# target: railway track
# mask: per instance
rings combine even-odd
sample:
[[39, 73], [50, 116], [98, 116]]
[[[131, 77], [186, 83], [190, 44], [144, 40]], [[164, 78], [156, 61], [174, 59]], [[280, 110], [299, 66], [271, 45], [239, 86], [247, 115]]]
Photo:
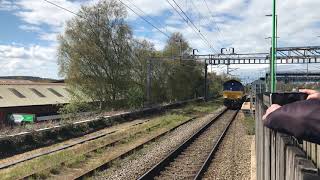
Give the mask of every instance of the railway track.
[[[141, 148], [146, 144], [151, 142], [160, 137], [195, 119], [199, 117], [195, 116], [185, 121], [177, 126], [166, 131], [164, 131], [156, 135], [156, 136], [138, 144], [130, 148], [125, 150], [120, 154], [113, 157], [111, 161], [106, 161], [103, 163], [97, 164], [89, 168], [85, 168], [80, 171], [78, 169], [68, 168], [69, 174], [70, 175], [68, 179], [76, 179], [87, 176], [93, 173], [97, 170], [102, 169], [108, 166], [112, 161], [125, 156]], [[73, 142], [70, 144], [50, 150], [50, 151], [32, 155], [3, 164], [0, 165], [0, 170], [8, 168], [12, 166], [19, 165], [28, 161], [48, 155], [61, 151], [63, 151], [74, 146], [83, 144], [87, 142], [98, 140], [108, 135], [113, 134], [117, 132], [117, 130], [113, 131], [107, 132], [106, 133], [92, 136], [88, 137], [88, 138]], [[120, 137], [111, 142], [102, 144], [87, 151], [82, 154], [90, 158], [90, 153], [95, 153], [104, 148], [111, 147], [125, 139]], [[48, 166], [50, 167], [45, 167], [24, 175], [16, 178], [18, 179], [23, 179], [36, 178], [39, 173], [49, 170], [54, 167]], [[149, 122], [148, 121], [143, 121], [138, 123], [132, 124], [131, 127], [133, 127]], [[57, 179], [61, 178], [60, 175], [54, 175], [50, 178]], [[64, 164], [73, 159], [66, 159], [59, 164]], [[131, 135], [140, 134], [137, 132]]]
[[[119, 131], [119, 129], [117, 130], [109, 131], [96, 135], [91, 135], [86, 138], [73, 141], [73, 142], [60, 146], [56, 147], [44, 152], [33, 154], [23, 157], [25, 158], [18, 159], [5, 163], [0, 164], [0, 170], [3, 169], [22, 163], [33, 159], [38, 158], [43, 156], [52, 154], [75, 146], [81, 144], [101, 138], [105, 137], [105, 136], [113, 134]], [[148, 120], [140, 122], [130, 125], [129, 127], [137, 126], [138, 125], [148, 122]], [[120, 141], [121, 140], [116, 140], [112, 142], [105, 145], [106, 146], [110, 146]]]
[[[142, 148], [143, 146], [152, 142], [182, 126], [190, 122], [199, 117], [200, 116], [195, 116], [169, 129], [163, 130], [156, 132], [151, 136], [145, 139], [127, 147], [127, 149], [121, 149], [118, 154], [113, 154], [112, 150], [115, 145], [122, 144], [122, 141], [126, 139], [125, 137], [120, 137], [104, 142], [104, 144], [100, 144], [97, 146], [92, 147], [84, 152], [79, 152], [79, 155], [83, 155], [91, 162], [100, 160], [100, 163], [90, 164], [90, 162], [88, 167], [83, 166], [79, 168], [77, 167], [70, 167], [65, 165], [74, 160], [71, 158], [66, 158], [61, 162], [52, 166], [39, 166], [31, 172], [19, 175], [13, 176], [17, 179], [23, 179], [36, 178], [42, 177], [42, 173], [46, 174], [50, 173], [49, 178], [52, 179], [58, 179], [66, 177], [69, 179], [79, 179], [93, 175], [97, 171], [103, 170], [108, 167], [115, 160], [125, 157]], [[45, 158], [49, 155], [53, 154], [67, 150], [74, 147], [86, 145], [89, 142], [94, 142], [101, 139], [107, 139], [106, 136], [112, 135], [114, 136], [120, 130], [111, 130], [107, 132], [101, 133], [96, 134], [77, 141], [74, 141], [69, 144], [64, 144], [63, 146], [54, 148], [48, 151], [35, 154], [33, 153], [29, 156], [25, 156], [21, 159], [16, 157], [14, 160], [7, 163], [2, 163], [0, 166], [0, 170], [6, 172], [7, 169], [13, 167], [22, 167], [26, 165], [33, 160], [37, 161], [38, 158]], [[63, 168], [64, 173], [60, 174], [51, 173], [56, 169], [56, 165]], [[135, 123], [132, 123], [129, 127], [134, 127], [149, 122], [149, 120], [146, 120]], [[130, 135], [138, 135], [141, 133], [137, 131]], [[100, 150], [107, 152], [104, 154], [100, 154]], [[93, 153], [95, 157], [91, 157]], [[150, 126], [151, 130], [154, 127]], [[223, 112], [226, 110], [224, 108]]]
[[[110, 164], [115, 160], [125, 157], [142, 148], [146, 145], [151, 143], [171, 132], [184, 125], [200, 117], [194, 117], [175, 127], [168, 130], [164, 131], [149, 139], [144, 140], [139, 142], [139, 144], [131, 146], [123, 151], [122, 152], [122, 153], [118, 155], [113, 157], [112, 160], [108, 161], [104, 161], [103, 163], [95, 163], [98, 161], [106, 157], [111, 153], [109, 151], [105, 154], [101, 154], [97, 157], [91, 157], [90, 162], [85, 164], [83, 164], [81, 168], [67, 168], [66, 173], [53, 176], [51, 179], [83, 179], [87, 177], [89, 177], [95, 174], [95, 172], [104, 170], [109, 167]], [[217, 116], [221, 116], [226, 110], [227, 109], [223, 109]], [[121, 149], [121, 147], [118, 147], [117, 150]]]
[[[131, 123], [131, 120], [152, 116], [173, 109], [183, 106], [191, 102], [197, 102], [201, 101], [201, 97], [199, 99], [183, 101], [167, 104], [155, 106], [138, 110], [110, 115], [96, 116], [92, 118], [86, 117], [80, 121], [74, 122], [70, 124], [59, 125], [17, 133], [8, 133], [3, 135], [4, 132], [0, 133], [0, 170], [22, 162], [37, 158], [42, 156], [42, 149], [39, 153], [37, 150], [56, 145], [62, 142], [72, 141], [72, 139], [80, 139], [85, 136], [93, 134], [105, 129], [114, 126], [116, 121], [122, 124], [127, 123]], [[60, 151], [60, 149], [66, 149], [78, 144], [79, 143], [71, 143], [71, 145], [67, 145], [61, 148], [56, 148], [50, 152], [47, 152], [47, 155]], [[91, 139], [95, 139], [99, 136], [105, 136], [104, 131]], [[13, 159], [14, 163], [8, 162], [5, 159]], [[26, 156], [28, 158], [20, 158], [15, 156]], [[109, 131], [108, 133], [105, 135], [109, 135]], [[29, 154], [32, 151], [36, 151]]]
[[207, 169], [212, 159], [215, 152], [217, 151], [218, 147], [233, 121], [237, 115], [238, 111], [227, 110], [216, 117], [206, 124], [198, 131], [194, 135], [188, 139], [166, 157], [139, 178], [140, 180], [159, 179], [201, 179], [204, 173]]

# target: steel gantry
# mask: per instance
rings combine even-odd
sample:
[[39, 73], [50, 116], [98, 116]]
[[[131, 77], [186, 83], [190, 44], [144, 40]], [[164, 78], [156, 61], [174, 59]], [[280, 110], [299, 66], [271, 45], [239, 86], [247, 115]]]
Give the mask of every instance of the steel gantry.
[[[231, 53], [227, 54], [222, 52], [227, 48], [222, 48], [220, 54], [200, 55], [193, 55], [193, 60], [203, 61], [205, 65], [205, 78], [204, 82], [205, 88], [204, 87], [205, 100], [207, 100], [207, 93], [208, 89], [207, 84], [207, 71], [208, 65], [224, 65], [259, 64], [267, 64], [271, 66], [271, 59], [270, 53], [253, 53], [241, 54], [235, 53], [234, 48], [231, 48]], [[276, 49], [276, 59], [275, 64], [295, 64], [316, 63], [320, 63], [320, 46], [310, 46], [306, 47], [285, 47]]]
[[[234, 52], [229, 54], [222, 53], [218, 54], [200, 55], [195, 55], [195, 59], [205, 61], [209, 65], [228, 65], [251, 64], [270, 64], [270, 53], [253, 53], [239, 54]], [[316, 63], [320, 63], [320, 46], [312, 46], [308, 47], [293, 47], [277, 48], [276, 64], [293, 64]]]

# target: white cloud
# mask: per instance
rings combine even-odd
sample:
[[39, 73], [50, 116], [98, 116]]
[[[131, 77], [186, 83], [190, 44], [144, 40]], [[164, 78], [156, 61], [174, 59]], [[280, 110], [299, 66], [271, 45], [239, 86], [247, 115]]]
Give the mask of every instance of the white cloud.
[[[270, 14], [271, 8], [271, 2], [258, 0], [226, 0], [222, 1], [218, 0], [206, 0], [210, 9], [210, 12], [203, 1], [192, 1], [195, 6], [182, 0], [176, 0], [179, 5], [189, 16], [200, 14], [201, 22], [197, 22], [199, 19], [195, 16], [193, 20], [211, 44], [213, 44], [217, 50], [226, 44], [236, 48], [239, 51], [246, 51], [250, 52], [261, 51], [267, 51], [269, 44], [265, 37], [270, 36], [271, 28], [271, 18], [265, 17], [265, 14]], [[279, 27], [280, 45], [287, 46], [302, 44], [314, 39], [315, 33], [319, 27], [313, 25], [318, 21], [320, 15], [314, 7], [318, 7], [320, 2], [315, 0], [298, 0], [294, 2], [286, 0], [278, 3]], [[22, 9], [16, 13], [21, 19], [34, 26], [25, 26], [21, 27], [26, 30], [36, 30], [37, 25], [48, 25], [51, 32], [42, 32], [38, 37], [43, 40], [55, 41], [54, 33], [59, 33], [63, 31], [65, 21], [73, 17], [74, 15], [58, 8], [44, 1], [34, 0], [18, 0], [15, 5], [19, 6]], [[134, 1], [124, 0], [130, 7], [141, 13], [134, 5], [143, 10], [149, 16], [156, 17], [164, 17], [168, 13], [174, 13], [169, 18], [153, 22], [162, 29], [167, 30], [170, 32], [178, 31], [182, 32], [192, 45], [202, 50], [202, 52], [208, 52], [208, 46], [200, 40], [198, 35], [191, 29], [171, 7], [165, 0], [162, 0], [156, 3], [150, 0], [138, 0]], [[96, 1], [83, 1], [53, 0], [53, 2], [72, 11], [77, 12], [82, 3], [91, 4]], [[133, 21], [139, 18], [129, 10], [129, 20]], [[147, 27], [142, 27], [139, 29], [154, 29], [147, 25]], [[216, 31], [217, 22], [221, 32]], [[163, 38], [159, 39], [157, 34], [157, 41], [163, 41]], [[212, 13], [215, 17], [213, 22]], [[302, 14], [304, 18], [299, 18]], [[320, 41], [316, 40], [314, 44]]]
[[37, 26], [22, 24], [24, 25], [20, 25], [19, 28], [25, 31], [30, 32], [37, 32], [41, 31], [41, 28]]
[[42, 40], [54, 42], [57, 41], [57, 37], [59, 33], [41, 33], [39, 36], [40, 39]]
[[2, 69], [0, 73], [0, 76], [15, 75], [28, 75], [46, 77], [50, 77], [57, 78], [57, 69], [58, 69], [56, 61], [56, 50], [55, 52], [56, 47], [43, 47], [35, 45], [31, 45], [26, 47], [22, 46], [12, 45], [0, 45], [0, 65]]
[[12, 1], [6, 0], [0, 0], [0, 11], [10, 11], [18, 9], [18, 5], [17, 7]]
[[[218, 53], [222, 47], [234, 47], [238, 53], [243, 52], [269, 52], [270, 40], [265, 40], [271, 33], [271, 18], [264, 15], [271, 13], [272, 1], [250, 0], [206, 0], [210, 9], [208, 10], [203, 0], [198, 1], [194, 0], [187, 1], [183, 0], [176, 0], [182, 9], [190, 16], [201, 32], [214, 47]], [[320, 21], [320, 15], [316, 7], [320, 7], [320, 1], [316, 0], [300, 0], [292, 1], [288, 0], [278, 1], [279, 31], [279, 46], [295, 46], [316, 45], [320, 43], [319, 33]], [[64, 30], [65, 22], [75, 16], [42, 0], [18, 0], [16, 1], [0, 0], [0, 10], [15, 10], [14, 13], [25, 23], [19, 27], [23, 30], [37, 32], [40, 40], [56, 43], [56, 36]], [[191, 24], [187, 25], [165, 0], [154, 1], [150, 0], [122, 0], [137, 12], [141, 13], [134, 5], [143, 10], [147, 15], [157, 19], [154, 24], [167, 33], [177, 32], [181, 32], [189, 42], [191, 46], [200, 50], [200, 54], [212, 53], [208, 46], [190, 27]], [[11, 60], [8, 64], [12, 69], [17, 68], [23, 54], [29, 58], [37, 58], [39, 63], [47, 61], [54, 64], [56, 58], [54, 55], [56, 46], [45, 47], [35, 46], [29, 46], [23, 47], [15, 45], [8, 47], [0, 47], [0, 62], [3, 62], [4, 55]], [[156, 49], [162, 49], [166, 42], [166, 37], [147, 24], [146, 26], [138, 28], [135, 32], [139, 34], [139, 38], [147, 39], [155, 44]], [[82, 4], [92, 4], [98, 0], [83, 0], [79, 1], [63, 0], [50, 0], [53, 2], [72, 11], [77, 12]], [[30, 52], [37, 48], [42, 52], [48, 51], [50, 59], [44, 59], [49, 56], [39, 57], [35, 53], [30, 56]], [[128, 20], [134, 22], [140, 17], [128, 10], [129, 15]], [[148, 37], [142, 37], [144, 32], [148, 33]], [[218, 25], [220, 32], [216, 31]], [[255, 65], [250, 68], [257, 68]], [[48, 27], [46, 30], [42, 27]]]
[[[16, 15], [20, 17], [21, 19], [27, 23], [35, 25], [39, 25], [43, 24], [55, 27], [60, 27], [64, 25], [65, 21], [73, 17], [74, 15], [66, 11], [62, 10], [55, 6], [42, 0], [20, 0], [16, 2], [16, 5], [20, 7], [21, 10], [16, 13]], [[80, 4], [76, 2], [72, 2], [65, 0], [52, 0], [52, 2], [57, 4], [70, 10], [76, 12], [80, 8]]]

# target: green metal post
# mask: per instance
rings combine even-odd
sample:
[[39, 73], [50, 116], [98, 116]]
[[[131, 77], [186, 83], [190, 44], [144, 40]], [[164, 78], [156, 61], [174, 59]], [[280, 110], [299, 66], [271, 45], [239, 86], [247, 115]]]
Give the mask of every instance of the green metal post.
[[273, 0], [273, 10], [272, 17], [273, 21], [272, 30], [272, 53], [271, 66], [271, 70], [270, 74], [271, 78], [271, 92], [275, 92], [276, 90], [276, 75], [275, 71], [276, 53], [276, 22], [276, 0]]
[[[276, 15], [276, 24], [275, 22], [276, 26], [276, 31], [275, 29], [276, 33], [276, 34], [275, 38], [276, 36], [275, 41], [275, 53], [276, 51], [275, 56], [277, 56], [277, 52], [278, 42], [278, 38], [281, 38], [279, 37], [278, 36], [278, 15]], [[275, 78], [276, 80], [277, 65], [276, 60], [277, 62], [277, 57], [275, 57], [276, 61], [275, 59], [275, 69], [274, 70], [275, 74]], [[276, 81], [275, 82], [276, 84]]]

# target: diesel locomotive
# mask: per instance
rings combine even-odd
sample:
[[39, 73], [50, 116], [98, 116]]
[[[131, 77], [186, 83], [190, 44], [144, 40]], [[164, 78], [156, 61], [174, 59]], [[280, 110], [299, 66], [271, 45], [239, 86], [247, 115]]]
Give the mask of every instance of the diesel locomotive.
[[230, 81], [226, 81], [223, 85], [223, 92], [224, 104], [227, 108], [232, 109], [240, 109], [245, 99], [245, 97], [244, 86], [239, 81], [235, 80], [228, 80]]

